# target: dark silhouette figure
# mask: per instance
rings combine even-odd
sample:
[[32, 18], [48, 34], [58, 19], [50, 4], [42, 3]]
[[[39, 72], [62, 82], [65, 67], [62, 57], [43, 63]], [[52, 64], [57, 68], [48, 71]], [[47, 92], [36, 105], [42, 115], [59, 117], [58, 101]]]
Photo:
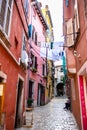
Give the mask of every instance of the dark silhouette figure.
[[69, 96], [67, 101], [66, 101], [64, 109], [69, 110], [71, 109], [71, 100]]

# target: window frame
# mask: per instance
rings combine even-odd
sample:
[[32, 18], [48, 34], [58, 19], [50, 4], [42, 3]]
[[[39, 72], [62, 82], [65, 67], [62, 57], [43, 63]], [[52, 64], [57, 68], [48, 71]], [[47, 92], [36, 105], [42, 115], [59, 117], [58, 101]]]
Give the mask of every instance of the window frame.
[[84, 4], [85, 16], [87, 19], [87, 1], [85, 0], [84, 0]]
[[28, 19], [28, 15], [29, 7], [29, 0], [24, 0], [24, 11], [26, 19]]
[[42, 75], [45, 76], [46, 76], [46, 64], [42, 64]]
[[74, 34], [73, 25], [73, 21], [71, 17], [67, 22], [67, 46], [70, 47], [74, 45]]
[[[0, 28], [3, 30], [7, 37], [8, 35], [9, 37], [10, 28], [11, 18], [12, 14], [13, 0], [11, 2], [11, 7], [9, 4], [9, 0], [6, 0], [5, 12], [4, 16], [3, 25], [0, 24]], [[8, 29], [6, 33], [6, 26], [8, 14], [8, 11], [10, 11], [9, 20], [8, 25]], [[1, 12], [2, 2], [4, 0], [1, 0], [0, 12]]]
[[37, 58], [31, 51], [31, 57], [32, 63], [31, 68], [37, 69]]

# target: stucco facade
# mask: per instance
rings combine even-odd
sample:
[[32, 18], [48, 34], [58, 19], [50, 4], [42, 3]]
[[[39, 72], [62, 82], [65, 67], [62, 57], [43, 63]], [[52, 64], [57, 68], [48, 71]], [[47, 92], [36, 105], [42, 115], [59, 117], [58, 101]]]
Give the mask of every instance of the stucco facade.
[[[45, 8], [42, 8], [42, 11], [45, 18], [47, 22], [48, 26], [46, 38], [46, 43], [48, 43], [49, 48], [47, 49], [53, 49], [53, 43], [54, 39], [53, 30], [53, 25], [50, 12], [48, 5], [46, 5]], [[53, 90], [54, 84], [53, 86], [54, 80], [52, 75], [53, 61], [48, 59], [47, 60], [47, 82], [46, 97], [46, 102], [49, 102], [52, 98], [53, 94]]]
[[[30, 10], [29, 17], [29, 26], [32, 26], [31, 35], [29, 38], [29, 44], [30, 48], [29, 57], [31, 60], [31, 65], [30, 63], [28, 73], [29, 87], [27, 92], [26, 90], [26, 96], [27, 100], [29, 98], [33, 98], [34, 100], [33, 104], [31, 105], [36, 106], [44, 105], [46, 102], [45, 93], [46, 95], [46, 77], [45, 79], [46, 73], [46, 59], [41, 57], [40, 54], [40, 49], [43, 42], [43, 45], [46, 41], [46, 31], [48, 28], [47, 24], [42, 13], [41, 8], [41, 4], [36, 1], [31, 2], [29, 6], [29, 12]], [[35, 73], [33, 70], [34, 68], [36, 71]]]
[[[0, 89], [0, 128], [2, 127], [7, 130], [14, 130], [14, 128], [21, 126], [23, 122], [23, 114], [25, 106], [24, 100], [24, 96], [26, 81], [26, 71], [27, 67], [26, 63], [24, 59], [22, 59], [24, 40], [24, 35], [26, 39], [27, 42], [28, 40], [28, 32], [27, 19], [25, 16], [24, 9], [23, 4], [24, 6], [24, 1], [11, 1], [13, 0], [6, 2], [6, 3], [1, 0], [1, 17], [2, 21], [0, 21]], [[8, 10], [8, 5], [10, 10], [9, 12]], [[26, 55], [28, 54], [25, 51]]]
[[[87, 74], [86, 69], [87, 55], [86, 53], [87, 49], [86, 45], [87, 41], [86, 31], [87, 18], [86, 14], [87, 10], [87, 2], [85, 1], [78, 0], [74, 0], [72, 1], [68, 1], [67, 5], [65, 0], [63, 3], [64, 15], [64, 30], [66, 30], [64, 34], [66, 36], [65, 41], [65, 45], [66, 45], [69, 47], [64, 50], [66, 50], [67, 60], [67, 65], [68, 77], [70, 81], [70, 85], [72, 101], [72, 111], [75, 117], [78, 124], [80, 130], [86, 130], [87, 128], [87, 110], [87, 106], [86, 102], [87, 98], [86, 89], [87, 89], [86, 84], [86, 76]], [[71, 40], [68, 44], [68, 38], [66, 38], [70, 35], [74, 38], [73, 41], [71, 37]], [[72, 24], [73, 26], [73, 28], [71, 32], [70, 32], [67, 31], [69, 26], [72, 28]], [[72, 20], [71, 24], [70, 24], [70, 20]], [[66, 19], [67, 17], [67, 21], [65, 21]], [[68, 32], [69, 34], [69, 35], [66, 33]]]

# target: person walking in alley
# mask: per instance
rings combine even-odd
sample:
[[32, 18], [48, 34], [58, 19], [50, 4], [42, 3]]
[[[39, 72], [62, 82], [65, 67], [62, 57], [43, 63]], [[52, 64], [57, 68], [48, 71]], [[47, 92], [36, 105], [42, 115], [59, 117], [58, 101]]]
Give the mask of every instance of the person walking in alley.
[[71, 100], [69, 96], [67, 101], [66, 101], [64, 109], [70, 110], [71, 108]]

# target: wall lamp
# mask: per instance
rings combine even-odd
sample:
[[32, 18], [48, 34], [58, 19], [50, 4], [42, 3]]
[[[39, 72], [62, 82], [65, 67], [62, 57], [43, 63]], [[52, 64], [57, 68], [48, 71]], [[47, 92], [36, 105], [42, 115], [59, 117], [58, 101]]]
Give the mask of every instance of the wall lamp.
[[81, 61], [81, 56], [75, 49], [73, 52], [74, 56], [78, 58], [79, 61]]
[[75, 57], [80, 57], [80, 55], [75, 49], [73, 53]]

